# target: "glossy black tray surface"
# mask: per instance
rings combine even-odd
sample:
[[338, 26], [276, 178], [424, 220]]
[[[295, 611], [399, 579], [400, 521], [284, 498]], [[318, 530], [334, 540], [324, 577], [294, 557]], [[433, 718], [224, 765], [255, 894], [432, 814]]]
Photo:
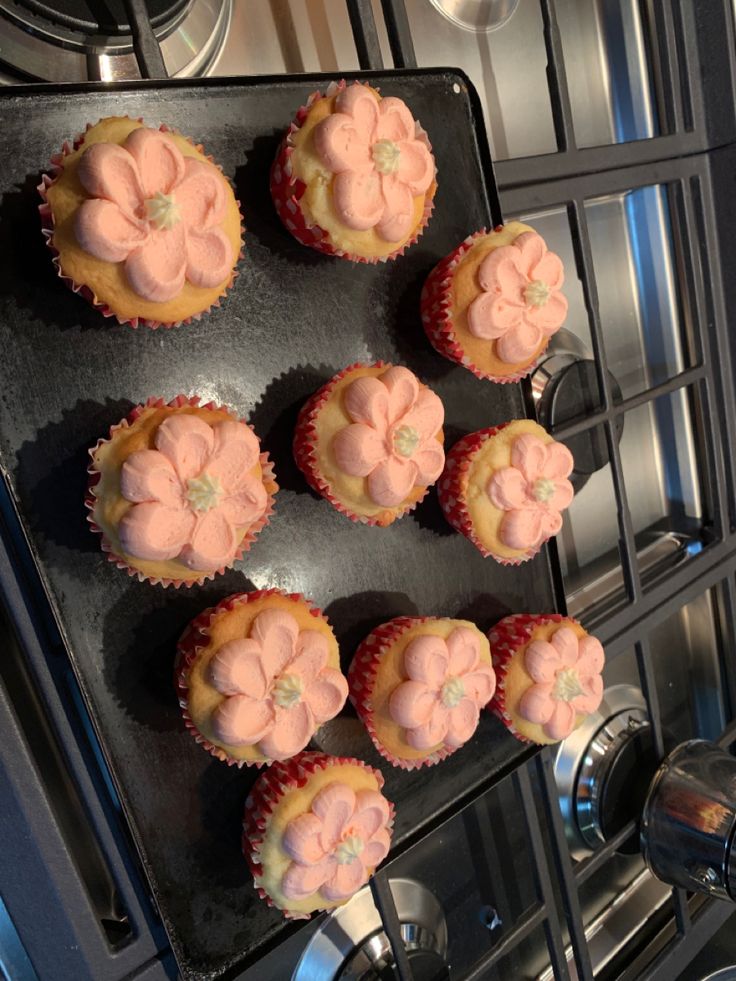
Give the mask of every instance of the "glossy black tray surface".
[[[499, 216], [478, 99], [463, 75], [447, 69], [373, 76], [383, 93], [403, 97], [430, 134], [440, 175], [435, 212], [422, 239], [395, 263], [360, 266], [319, 255], [291, 239], [275, 215], [268, 192], [268, 173], [280, 136], [308, 94], [329, 81], [315, 78], [152, 83], [118, 87], [14, 89], [0, 94], [0, 191], [0, 344], [4, 363], [0, 399], [0, 461], [184, 977], [215, 978], [252, 959], [285, 928], [281, 915], [258, 900], [240, 852], [241, 807], [256, 773], [227, 767], [206, 754], [183, 730], [171, 680], [175, 641], [191, 616], [232, 592], [267, 587], [302, 592], [326, 610], [336, 630], [347, 666], [357, 643], [374, 625], [399, 614], [467, 616], [485, 629], [508, 612], [555, 608], [548, 552], [517, 568], [503, 568], [480, 554], [445, 523], [433, 491], [416, 511], [386, 530], [354, 525], [309, 490], [291, 458], [291, 436], [298, 409], [306, 397], [335, 371], [358, 360], [405, 363], [438, 392], [445, 405], [447, 446], [469, 431], [525, 415], [522, 387], [484, 383], [435, 354], [423, 334], [418, 309], [421, 284], [433, 265], [466, 236]], [[202, 143], [234, 181], [248, 230], [240, 274], [224, 304], [197, 323], [170, 330], [133, 329], [103, 318], [57, 279], [41, 236], [35, 187], [52, 154], [89, 123], [114, 113], [140, 117], [153, 126], [165, 122]], [[83, 504], [88, 448], [136, 404], [155, 394], [170, 398], [181, 392], [217, 400], [249, 418], [273, 458], [280, 486], [274, 519], [238, 568], [202, 587], [176, 591], [134, 581], [107, 562], [86, 523]], [[395, 845], [398, 850], [487, 784], [525, 750], [487, 713], [471, 743], [439, 766], [408, 774], [386, 765], [348, 710], [317, 741], [326, 751], [360, 755], [386, 774], [386, 793], [397, 805]]]

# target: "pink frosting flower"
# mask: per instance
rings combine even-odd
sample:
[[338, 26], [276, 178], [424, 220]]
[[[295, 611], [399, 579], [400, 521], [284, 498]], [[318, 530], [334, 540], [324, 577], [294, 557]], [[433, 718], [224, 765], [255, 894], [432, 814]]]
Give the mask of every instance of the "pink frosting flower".
[[333, 449], [338, 466], [346, 474], [368, 478], [368, 493], [374, 503], [383, 507], [395, 507], [405, 500], [415, 486], [428, 486], [438, 478], [444, 466], [444, 450], [436, 437], [444, 422], [444, 408], [438, 396], [425, 387], [420, 388], [418, 380], [408, 369], [399, 366], [390, 368], [379, 377], [363, 376], [348, 385], [344, 398], [344, 406], [353, 423], [339, 431], [334, 438]]
[[568, 507], [574, 496], [572, 484], [566, 479], [572, 471], [574, 463], [572, 455], [565, 445], [555, 441], [548, 443], [531, 434], [525, 434], [514, 440], [511, 450], [511, 466], [495, 472], [488, 483], [487, 492], [492, 504], [505, 512], [500, 527], [500, 538], [508, 547], [516, 549], [535, 549], [549, 538], [558, 533], [562, 525], [561, 511]]
[[575, 728], [577, 713], [590, 714], [599, 707], [603, 692], [603, 681], [601, 675], [605, 660], [602, 644], [593, 636], [579, 638], [570, 627], [563, 626], [556, 630], [549, 641], [534, 640], [528, 646], [524, 655], [525, 669], [535, 682], [521, 697], [518, 713], [529, 722], [541, 725], [546, 735], [555, 740], [565, 739]]
[[468, 328], [475, 337], [496, 341], [496, 353], [503, 362], [513, 364], [528, 361], [535, 353], [540, 344], [558, 330], [566, 318], [568, 306], [566, 298], [560, 291], [565, 279], [561, 259], [548, 250], [541, 236], [532, 231], [520, 233], [511, 245], [499, 247], [489, 253], [479, 267], [478, 278], [483, 292], [468, 307]]
[[392, 692], [389, 702], [389, 712], [393, 720], [405, 729], [406, 740], [413, 748], [423, 750], [442, 744], [453, 749], [463, 745], [474, 733], [479, 721], [479, 710], [493, 697], [496, 681], [493, 668], [481, 660], [479, 640], [474, 631], [459, 626], [451, 632], [447, 639], [431, 635], [418, 636], [407, 645], [403, 655], [404, 669], [409, 678]]
[[76, 235], [81, 247], [99, 259], [113, 263], [124, 262], [127, 279], [136, 294], [150, 301], [165, 302], [178, 295], [187, 280], [197, 287], [214, 287], [224, 281], [232, 267], [233, 251], [229, 240], [219, 226], [226, 213], [226, 198], [223, 180], [209, 163], [183, 155], [171, 138], [160, 131], [142, 127], [132, 131], [123, 145], [97, 142], [84, 151], [78, 170], [80, 182], [92, 198], [83, 202], [76, 215]]
[[389, 242], [399, 242], [410, 234], [414, 221], [414, 196], [426, 193], [434, 178], [435, 167], [426, 139], [417, 138], [417, 125], [405, 103], [400, 99], [391, 96], [377, 101], [367, 86], [355, 82], [340, 92], [335, 101], [336, 111], [317, 124], [314, 131], [314, 145], [323, 163], [336, 175], [333, 185], [333, 201], [341, 221], [351, 229], [366, 230], [374, 227], [381, 238]]
[[193, 414], [177, 413], [168, 416], [157, 429], [154, 440], [156, 448], [136, 451], [127, 458], [121, 469], [121, 495], [135, 505], [125, 513], [119, 527], [119, 537], [124, 551], [140, 559], [159, 561], [176, 559], [194, 570], [214, 570], [231, 563], [247, 528], [263, 515], [269, 499], [262, 482], [250, 473], [259, 460], [259, 441], [248, 425], [232, 420], [224, 421], [211, 426]]
[[263, 755], [274, 760], [287, 759], [304, 748], [318, 726], [337, 715], [344, 705], [348, 691], [347, 681], [339, 671], [328, 666], [329, 651], [327, 638], [317, 630], [300, 630], [295, 617], [283, 610], [272, 609], [261, 612], [254, 620], [249, 637], [227, 642], [220, 647], [211, 662], [210, 677], [213, 686], [226, 697], [213, 714], [213, 723], [218, 739], [229, 746], [256, 746]]
[[388, 801], [378, 791], [364, 790], [354, 791], [345, 783], [335, 782], [326, 786], [315, 795], [310, 811], [291, 820], [286, 827], [282, 844], [285, 851], [292, 859], [282, 879], [282, 890], [286, 898], [299, 901], [320, 891], [325, 900], [332, 902], [347, 899], [359, 889], [389, 852], [391, 839], [389, 830], [390, 812]]

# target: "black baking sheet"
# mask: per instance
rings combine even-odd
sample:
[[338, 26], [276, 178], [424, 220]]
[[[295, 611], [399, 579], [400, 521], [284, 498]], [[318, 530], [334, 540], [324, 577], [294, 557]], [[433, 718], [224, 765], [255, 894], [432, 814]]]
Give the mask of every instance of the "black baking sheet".
[[[280, 137], [301, 103], [325, 78], [234, 80], [90, 88], [7, 90], [0, 95], [0, 181], [0, 342], [4, 364], [0, 400], [0, 462], [26, 531], [182, 972], [188, 978], [212, 978], [253, 957], [283, 929], [282, 916], [257, 898], [240, 852], [241, 809], [255, 772], [228, 767], [209, 756], [184, 732], [171, 682], [175, 640], [192, 615], [232, 592], [271, 586], [304, 593], [326, 610], [340, 641], [346, 669], [357, 642], [378, 623], [402, 613], [469, 617], [485, 629], [508, 612], [555, 608], [548, 551], [521, 567], [507, 568], [485, 559], [445, 523], [433, 492], [414, 513], [385, 530], [352, 524], [309, 490], [290, 457], [291, 436], [299, 404], [334, 372], [357, 360], [405, 363], [436, 390], [445, 404], [448, 447], [463, 433], [525, 414], [522, 389], [480, 381], [433, 352], [422, 331], [418, 310], [421, 283], [434, 264], [469, 233], [492, 223], [489, 195], [496, 198], [477, 97], [462, 74], [447, 69], [373, 76], [384, 93], [403, 97], [430, 134], [440, 174], [435, 213], [421, 240], [396, 262], [369, 267], [328, 258], [296, 243], [282, 227], [270, 203], [267, 174]], [[88, 123], [113, 114], [141, 115], [151, 126], [164, 122], [203, 143], [235, 183], [247, 226], [245, 257], [228, 300], [200, 322], [167, 331], [135, 330], [104, 319], [57, 279], [40, 234], [35, 187], [50, 156]], [[238, 568], [202, 587], [176, 591], [133, 581], [106, 561], [85, 522], [84, 497], [88, 447], [149, 394], [170, 398], [181, 392], [228, 404], [250, 419], [273, 458], [280, 486], [274, 519]], [[407, 774], [384, 763], [348, 710], [319, 740], [324, 750], [361, 756], [384, 771], [387, 795], [397, 804], [396, 846], [506, 767], [525, 750], [487, 713], [473, 741], [441, 765]]]

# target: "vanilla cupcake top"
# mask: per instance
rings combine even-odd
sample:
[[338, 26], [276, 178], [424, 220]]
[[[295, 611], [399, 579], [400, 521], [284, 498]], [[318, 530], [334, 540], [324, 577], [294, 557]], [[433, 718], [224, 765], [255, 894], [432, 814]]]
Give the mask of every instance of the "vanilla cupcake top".
[[426, 193], [435, 177], [434, 161], [425, 139], [417, 138], [417, 124], [405, 103], [397, 97], [377, 98], [371, 87], [355, 82], [344, 89], [335, 97], [334, 111], [317, 125], [314, 132], [314, 145], [321, 162], [335, 176], [332, 188], [334, 207], [341, 222], [350, 229], [361, 231], [375, 228], [377, 235], [386, 242], [399, 243], [406, 239], [414, 227], [413, 197]]
[[404, 366], [389, 367], [379, 376], [364, 375], [349, 383], [344, 391], [343, 406], [351, 422], [336, 433], [333, 442], [334, 457], [340, 470], [349, 476], [366, 478], [367, 495], [372, 503], [380, 507], [393, 508], [405, 501], [414, 487], [431, 485], [439, 476], [444, 466], [444, 451], [437, 437], [444, 422], [444, 408], [438, 396], [420, 383], [414, 374]]

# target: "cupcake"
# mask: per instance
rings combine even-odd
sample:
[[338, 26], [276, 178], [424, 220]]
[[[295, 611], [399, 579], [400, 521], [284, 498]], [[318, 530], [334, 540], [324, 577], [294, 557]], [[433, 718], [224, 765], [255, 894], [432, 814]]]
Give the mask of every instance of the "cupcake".
[[322, 252], [359, 262], [375, 263], [395, 258], [419, 237], [431, 214], [436, 185], [435, 165], [428, 139], [401, 98], [383, 97], [366, 83], [331, 83], [324, 96], [317, 91], [298, 112], [281, 144], [271, 172], [271, 193], [278, 214], [285, 226], [298, 241]]
[[540, 425], [530, 420], [515, 421], [469, 434], [457, 442], [448, 454], [444, 472], [438, 484], [438, 495], [444, 514], [451, 525], [470, 540], [485, 557], [490, 556], [503, 564], [518, 564], [533, 557], [547, 540], [558, 533], [562, 525], [562, 512], [572, 502], [574, 491], [569, 479], [574, 464], [572, 455], [565, 445], [554, 440]]
[[175, 682], [187, 730], [213, 755], [231, 765], [258, 765], [291, 758], [306, 747], [317, 728], [340, 712], [348, 696], [348, 684], [339, 669], [339, 647], [325, 615], [302, 596], [271, 590], [231, 595], [190, 622], [178, 644]]
[[40, 184], [42, 224], [60, 275], [74, 291], [79, 292], [104, 314], [135, 326], [169, 327], [197, 318], [219, 302], [231, 285], [242, 242], [241, 215], [231, 187], [218, 166], [191, 140], [166, 128], [152, 129], [129, 117], [104, 118], [52, 158], [53, 170]]
[[259, 776], [246, 801], [243, 831], [243, 850], [259, 894], [267, 903], [280, 909], [289, 918], [308, 918], [313, 912], [333, 909], [342, 905], [363, 886], [389, 852], [394, 813], [393, 805], [380, 793], [384, 782], [380, 772], [357, 759], [332, 757], [321, 753], [303, 753], [289, 761], [275, 763]]
[[336, 509], [354, 520], [373, 525], [386, 526], [415, 507], [439, 476], [444, 465], [443, 434], [444, 409], [441, 400], [408, 369], [379, 363], [372, 365], [356, 364], [337, 374], [308, 400], [300, 412], [294, 438], [294, 458], [312, 488], [328, 500]]
[[348, 673], [351, 700], [380, 754], [395, 766], [408, 770], [438, 763], [470, 740], [478, 726], [480, 709], [488, 703], [494, 693], [495, 679], [488, 641], [475, 625], [463, 619], [399, 617], [376, 628], [359, 646]]
[[109, 439], [101, 439], [91, 450], [90, 478], [86, 504], [92, 529], [102, 534], [102, 549], [115, 564], [141, 580], [177, 586], [200, 583], [231, 566], [248, 549], [259, 531], [268, 523], [277, 486], [268, 456], [260, 451], [259, 440], [250, 426], [239, 420], [233, 411], [210, 402], [200, 406], [198, 397], [179, 396], [167, 404], [161, 399], [150, 398], [110, 429]]
[[519, 222], [511, 222], [488, 233], [482, 231], [470, 237], [435, 267], [424, 285], [421, 302], [422, 320], [429, 340], [439, 353], [473, 372], [477, 377], [501, 383], [516, 381], [530, 372], [547, 346], [552, 335], [562, 326], [567, 314], [567, 300], [560, 291], [564, 280], [563, 266], [558, 256], [548, 250], [543, 238], [530, 227]]
[[495, 695], [489, 707], [519, 740], [541, 744], [552, 744], [566, 738], [600, 705], [603, 693], [602, 672], [605, 660], [602, 644], [573, 619], [555, 614], [540, 615], [516, 614], [502, 620], [488, 633], [498, 682]]

